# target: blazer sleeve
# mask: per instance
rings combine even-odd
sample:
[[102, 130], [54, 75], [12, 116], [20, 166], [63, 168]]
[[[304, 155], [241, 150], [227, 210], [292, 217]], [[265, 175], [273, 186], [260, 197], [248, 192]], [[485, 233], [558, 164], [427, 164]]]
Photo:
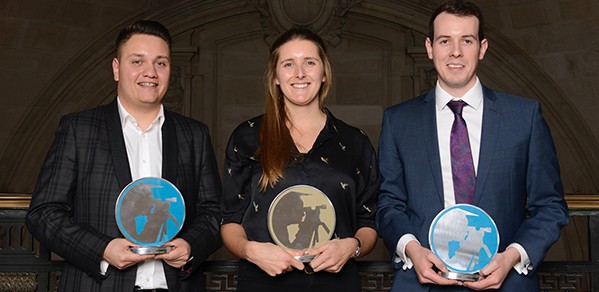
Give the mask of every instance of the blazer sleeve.
[[379, 141], [379, 165], [381, 177], [381, 181], [376, 218], [377, 231], [383, 239], [385, 245], [393, 258], [396, 250], [396, 246], [401, 236], [408, 233], [415, 234], [415, 231], [411, 229], [411, 224], [406, 212], [408, 199], [404, 171], [404, 167], [394, 140], [396, 136], [394, 132], [392, 117], [388, 109], [386, 110], [383, 117], [383, 121], [381, 133]]
[[33, 236], [46, 246], [70, 263], [99, 281], [101, 277], [100, 272], [100, 262], [106, 247], [112, 238], [101, 233], [87, 225], [78, 223], [74, 220], [73, 209], [77, 188], [79, 156], [77, 158], [77, 148], [86, 145], [78, 145], [76, 133], [72, 120], [67, 117], [62, 117], [54, 141], [46, 157], [37, 182], [26, 218], [26, 224]]
[[555, 148], [549, 128], [542, 116], [539, 103], [535, 101], [535, 106], [531, 117], [532, 123], [528, 153], [527, 172], [526, 171], [527, 206], [528, 216], [520, 226], [514, 237], [514, 242], [521, 244], [526, 251], [534, 268], [539, 266], [552, 244], [559, 238], [561, 228], [567, 224], [569, 220], [568, 210], [564, 198], [564, 191], [560, 176], [560, 171]]
[[[194, 215], [191, 222], [186, 220], [186, 224], [189, 228], [179, 235], [191, 245], [193, 258], [192, 269], [196, 268], [210, 255], [215, 251], [222, 246], [219, 232], [221, 219], [220, 213], [221, 183], [213, 149], [207, 126], [198, 122], [198, 127], [193, 127], [193, 145], [192, 150], [194, 153], [188, 156], [193, 158], [193, 162], [194, 166], [193, 177], [187, 184], [197, 184], [193, 189], [197, 190], [195, 197]], [[178, 158], [183, 160], [188, 159], [187, 153]], [[187, 177], [189, 173], [182, 176]]]

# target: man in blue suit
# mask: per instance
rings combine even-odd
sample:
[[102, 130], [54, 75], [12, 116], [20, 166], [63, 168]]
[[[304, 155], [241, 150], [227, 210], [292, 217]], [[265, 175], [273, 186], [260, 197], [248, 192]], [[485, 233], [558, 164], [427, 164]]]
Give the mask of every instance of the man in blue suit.
[[[382, 178], [377, 215], [378, 230], [392, 256], [395, 273], [392, 291], [452, 291], [497, 289], [501, 291], [538, 291], [539, 287], [535, 272], [549, 248], [558, 238], [562, 227], [569, 222], [555, 149], [549, 129], [541, 114], [539, 102], [491, 90], [480, 83], [476, 73], [478, 62], [482, 60], [489, 45], [484, 36], [482, 12], [474, 4], [462, 1], [450, 1], [437, 9], [431, 17], [429, 38], [425, 41], [428, 57], [433, 60], [438, 76], [436, 87], [430, 92], [385, 110], [379, 146], [379, 155]], [[438, 271], [448, 272], [446, 265], [429, 249], [428, 234], [432, 220], [443, 209], [463, 201], [461, 196], [464, 189], [471, 189], [468, 203], [481, 207], [494, 219], [500, 235], [499, 251], [487, 266], [480, 270], [481, 279], [474, 282], [452, 280], [441, 277]], [[455, 169], [453, 154], [455, 149], [452, 131], [454, 119], [464, 121], [465, 140], [471, 179], [455, 178], [466, 168]], [[449, 104], [465, 102], [459, 113]]]

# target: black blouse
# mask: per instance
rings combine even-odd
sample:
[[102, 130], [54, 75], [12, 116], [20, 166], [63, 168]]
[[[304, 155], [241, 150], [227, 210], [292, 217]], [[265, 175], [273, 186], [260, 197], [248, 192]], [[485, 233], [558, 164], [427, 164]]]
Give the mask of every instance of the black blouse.
[[256, 117], [239, 125], [231, 135], [227, 148], [224, 166], [222, 211], [223, 223], [242, 223], [249, 240], [261, 242], [273, 242], [267, 227], [267, 214], [272, 201], [280, 192], [291, 186], [301, 184], [314, 186], [326, 194], [334, 207], [337, 221], [333, 238], [342, 238], [354, 236], [355, 232], [362, 227], [376, 228], [374, 222], [380, 177], [374, 148], [364, 132], [337, 119], [327, 110], [327, 119], [326, 124], [308, 153], [300, 154], [297, 149], [292, 162], [288, 164], [284, 170], [284, 177], [272, 188], [268, 187], [265, 193], [260, 192], [259, 181], [262, 174], [262, 168], [255, 154], [259, 144], [259, 126], [262, 116]]

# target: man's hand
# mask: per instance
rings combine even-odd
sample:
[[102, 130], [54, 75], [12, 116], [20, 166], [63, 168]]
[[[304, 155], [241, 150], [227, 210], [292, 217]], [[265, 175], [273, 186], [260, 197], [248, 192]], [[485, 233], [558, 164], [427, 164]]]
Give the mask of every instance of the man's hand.
[[163, 254], [158, 255], [154, 258], [162, 260], [167, 264], [177, 269], [183, 267], [187, 263], [190, 258], [191, 254], [191, 247], [189, 243], [183, 239], [177, 238], [173, 240], [164, 244], [168, 246], [172, 245], [174, 248], [170, 252]]
[[271, 276], [279, 275], [285, 272], [292, 271], [294, 267], [299, 270], [304, 270], [304, 264], [293, 257], [303, 255], [302, 251], [296, 250], [287, 250], [271, 243], [248, 241], [247, 242], [245, 247], [247, 256], [247, 260], [255, 264], [268, 274]]
[[358, 245], [356, 238], [345, 238], [343, 239], [334, 239], [314, 249], [305, 252], [309, 255], [316, 255], [316, 258], [310, 262], [310, 266], [313, 268], [314, 272], [325, 271], [333, 273], [338, 273], [349, 259], [354, 255]]
[[136, 245], [126, 239], [122, 238], [115, 238], [109, 242], [105, 250], [103, 255], [103, 259], [113, 266], [120, 270], [124, 269], [128, 267], [144, 261], [150, 259], [154, 258], [154, 255], [139, 255], [134, 253], [129, 250], [129, 247]]
[[430, 250], [421, 246], [417, 241], [410, 241], [406, 246], [405, 251], [406, 255], [411, 259], [416, 273], [421, 284], [450, 285], [461, 285], [461, 282], [454, 280], [447, 279], [439, 275], [433, 268], [434, 267], [443, 272], [448, 272], [448, 270], [441, 260]]
[[499, 253], [491, 260], [487, 266], [482, 269], [479, 273], [483, 279], [475, 282], [464, 282], [463, 285], [471, 289], [476, 290], [499, 289], [512, 268], [520, 259], [520, 255], [516, 248], [508, 248], [503, 253]]

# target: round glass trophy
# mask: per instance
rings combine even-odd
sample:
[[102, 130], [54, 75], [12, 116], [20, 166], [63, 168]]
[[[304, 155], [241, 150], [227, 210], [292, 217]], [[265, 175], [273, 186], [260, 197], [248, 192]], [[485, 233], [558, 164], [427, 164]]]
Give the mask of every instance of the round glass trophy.
[[480, 208], [469, 204], [458, 204], [441, 211], [434, 219], [429, 230], [429, 243], [432, 251], [446, 266], [449, 271], [448, 273], [441, 272], [442, 277], [463, 281], [476, 281], [480, 278], [478, 272], [488, 264], [497, 253], [499, 244], [499, 234], [495, 223], [491, 217], [484, 211]]
[[[336, 217], [334, 208], [328, 197], [321, 191], [313, 186], [305, 185], [295, 185], [284, 190], [277, 195], [269, 207], [268, 216], [268, 230], [275, 243], [280, 246], [290, 249], [304, 250], [317, 247], [327, 242], [331, 239], [335, 229]], [[300, 261], [306, 263], [310, 262], [315, 256], [305, 255], [295, 257]]]
[[168, 253], [173, 246], [162, 245], [173, 239], [182, 228], [185, 218], [185, 205], [183, 197], [177, 188], [171, 183], [165, 179], [153, 177], [146, 177], [134, 181], [127, 185], [120, 193], [115, 206], [115, 216], [118, 227], [124, 237], [140, 246], [129, 248], [133, 252], [139, 254], [159, 254]]

